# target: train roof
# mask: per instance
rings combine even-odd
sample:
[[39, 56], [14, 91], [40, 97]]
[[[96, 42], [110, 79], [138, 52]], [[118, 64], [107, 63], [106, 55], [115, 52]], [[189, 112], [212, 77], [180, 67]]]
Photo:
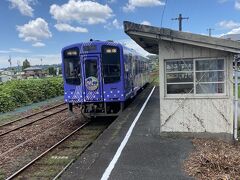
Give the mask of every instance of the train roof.
[[84, 45], [84, 46], [88, 46], [95, 45], [100, 46], [104, 45], [115, 46], [119, 47], [135, 55], [143, 57], [142, 55], [135, 50], [126, 46], [127, 45], [118, 42], [110, 41], [105, 41], [95, 40], [91, 40], [87, 42], [85, 42], [75, 43], [67, 46], [62, 49], [62, 51], [68, 49], [78, 46], [76, 47], [80, 47]]
[[78, 46], [78, 47], [84, 45], [102, 45], [117, 46], [122, 46], [122, 44], [116, 42], [110, 41], [105, 41], [95, 40], [91, 40], [87, 42], [85, 42], [75, 43], [67, 46], [63, 48], [64, 49], [62, 50], [67, 49]]

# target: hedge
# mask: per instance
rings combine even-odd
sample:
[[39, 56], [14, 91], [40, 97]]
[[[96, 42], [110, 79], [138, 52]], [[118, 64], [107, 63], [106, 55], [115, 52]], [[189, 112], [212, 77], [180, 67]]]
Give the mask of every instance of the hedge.
[[63, 82], [62, 78], [54, 77], [52, 78], [39, 79], [21, 80], [16, 80], [7, 82], [3, 84], [0, 84], [0, 113], [1, 113], [13, 110], [18, 107], [19, 107], [30, 104], [35, 102], [39, 102], [44, 100], [58, 96], [63, 95]]

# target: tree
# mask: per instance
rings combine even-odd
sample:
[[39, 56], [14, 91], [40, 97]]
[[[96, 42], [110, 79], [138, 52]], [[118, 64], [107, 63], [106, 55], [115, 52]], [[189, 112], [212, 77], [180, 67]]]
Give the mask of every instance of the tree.
[[158, 57], [159, 59], [158, 55], [147, 55], [147, 58], [152, 62], [158, 62]]
[[59, 75], [63, 74], [62, 73], [62, 68], [59, 68]]
[[26, 69], [26, 68], [30, 67], [30, 63], [26, 58], [23, 62], [22, 70]]
[[49, 67], [48, 70], [49, 75], [56, 75], [56, 69], [53, 67]]

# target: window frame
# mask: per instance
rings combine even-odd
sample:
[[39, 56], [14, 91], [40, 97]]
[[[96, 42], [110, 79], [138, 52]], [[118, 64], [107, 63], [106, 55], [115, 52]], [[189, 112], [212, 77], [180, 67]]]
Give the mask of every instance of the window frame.
[[[212, 58], [207, 57], [205, 58], [190, 58], [168, 59], [164, 59], [164, 92], [165, 98], [187, 98], [185, 97], [194, 98], [198, 98], [215, 97], [227, 97], [227, 67], [226, 58], [222, 57]], [[223, 84], [224, 86], [224, 92], [222, 93], [211, 93], [197, 94], [196, 92], [196, 88], [198, 83], [196, 81], [196, 73], [199, 72], [223, 72], [224, 76], [224, 80], [222, 81], [212, 82], [206, 81], [208, 82], [202, 82], [202, 84], [211, 84], [209, 83]], [[182, 60], [183, 61], [188, 60], [192, 60], [193, 62], [193, 71], [177, 71], [167, 72], [166, 62], [170, 61], [174, 61], [174, 60], [178, 61]], [[224, 62], [224, 66], [223, 70], [196, 70], [196, 61], [213, 60], [221, 60], [221, 58]], [[167, 85], [170, 84], [193, 84], [193, 93], [179, 94], [168, 94], [167, 91]], [[172, 73], [193, 73], [193, 82], [187, 82], [171, 83], [167, 83], [167, 74], [171, 74]]]
[[[98, 78], [98, 64], [97, 59], [92, 59], [88, 58], [90, 59], [86, 59], [84, 65], [85, 73], [85, 77], [88, 78], [89, 77], [93, 77]], [[91, 72], [92, 74], [91, 69], [92, 71], [90, 64], [93, 63], [95, 64], [93, 65], [97, 65], [95, 66], [97, 67], [92, 69], [97, 71], [94, 72], [97, 72], [93, 75], [89, 73]]]
[[[77, 85], [75, 86], [81, 85], [82, 81], [82, 68], [81, 70], [82, 66], [81, 68], [80, 58], [76, 57], [72, 57], [74, 58], [70, 57], [70, 58], [68, 57], [64, 58], [63, 61], [64, 67], [63, 72], [64, 72], [63, 76], [66, 83], [66, 84], [71, 85]], [[79, 65], [79, 72], [80, 70], [79, 75], [81, 76], [77, 77], [73, 77], [75, 78], [71, 77], [71, 79], [68, 75], [67, 77], [66, 67], [67, 69], [66, 63], [75, 63]], [[76, 79], [73, 81], [71, 80]]]
[[[106, 84], [110, 84], [119, 83], [121, 81], [122, 77], [122, 70], [121, 57], [122, 59], [121, 52], [121, 48], [117, 47], [119, 46], [106, 45], [102, 45], [101, 50], [101, 67], [102, 71], [103, 83]], [[118, 57], [119, 63], [110, 64], [105, 63], [104, 60], [104, 55], [108, 53], [106, 53], [104, 52], [105, 48], [116, 48], [117, 52], [116, 53], [120, 56]], [[110, 65], [115, 65], [119, 66], [119, 76], [114, 76], [116, 75], [112, 76], [106, 76], [104, 72], [104, 66], [108, 66], [108, 67], [109, 68], [109, 66]], [[109, 78], [110, 77], [117, 78], [115, 77], [119, 78], [119, 80], [111, 82], [106, 82], [105, 78]], [[110, 70], [108, 69], [108, 71]]]

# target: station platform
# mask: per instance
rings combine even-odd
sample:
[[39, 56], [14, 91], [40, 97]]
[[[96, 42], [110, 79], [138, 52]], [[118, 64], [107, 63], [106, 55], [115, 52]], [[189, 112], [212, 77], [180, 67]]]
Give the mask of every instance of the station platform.
[[[192, 179], [183, 172], [183, 161], [192, 150], [193, 148], [190, 138], [177, 138], [161, 137], [159, 128], [160, 124], [159, 99], [159, 87], [155, 88], [147, 103], [146, 100], [153, 88], [150, 84], [144, 91], [142, 91], [130, 105], [98, 138], [62, 175], [60, 179], [68, 180], [72, 179], [91, 180], [100, 179], [104, 180], [109, 179], [114, 180], [137, 179], [150, 180], [159, 179]], [[135, 126], [133, 128], [133, 122], [136, 122]], [[146, 104], [145, 108], [143, 107], [144, 103]], [[139, 112], [142, 112], [140, 116]]]

